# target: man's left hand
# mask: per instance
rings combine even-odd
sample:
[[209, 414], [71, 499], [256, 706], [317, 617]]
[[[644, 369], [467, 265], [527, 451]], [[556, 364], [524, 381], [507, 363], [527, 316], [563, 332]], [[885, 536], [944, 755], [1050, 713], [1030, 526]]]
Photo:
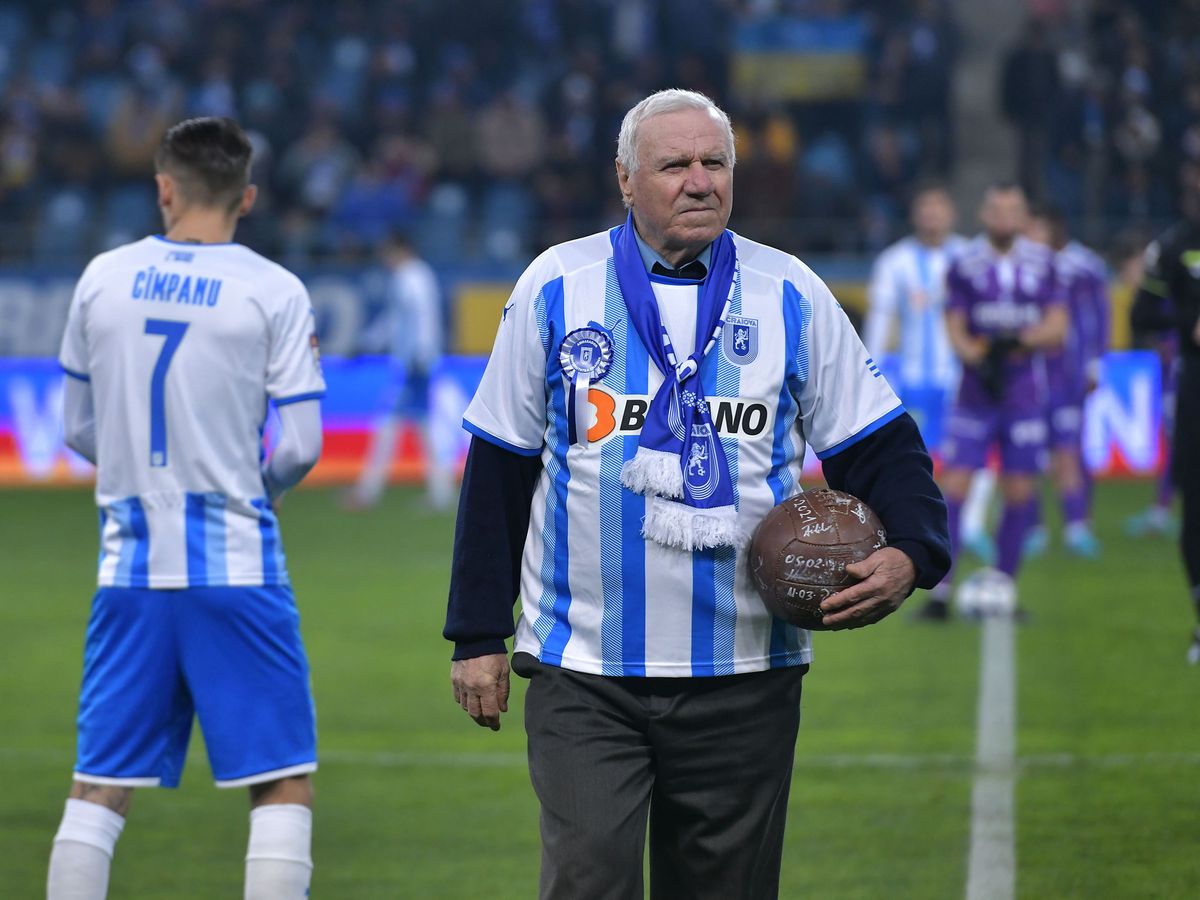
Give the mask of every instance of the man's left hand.
[[826, 599], [821, 605], [824, 616], [823, 622], [826, 629], [835, 630], [859, 628], [879, 621], [898, 609], [912, 590], [916, 577], [915, 567], [910, 558], [901, 550], [886, 546], [860, 562], [848, 565], [845, 570], [852, 576], [862, 580]]

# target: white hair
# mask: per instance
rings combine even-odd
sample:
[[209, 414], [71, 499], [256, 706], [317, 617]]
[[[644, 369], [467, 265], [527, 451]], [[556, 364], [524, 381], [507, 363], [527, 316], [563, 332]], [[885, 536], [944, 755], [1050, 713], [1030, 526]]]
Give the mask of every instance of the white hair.
[[628, 111], [623, 120], [619, 133], [616, 159], [629, 174], [635, 173], [640, 166], [639, 149], [639, 132], [641, 124], [646, 120], [657, 116], [690, 109], [704, 110], [723, 125], [726, 133], [729, 157], [728, 162], [731, 169], [736, 161], [734, 134], [729, 116], [707, 96], [698, 92], [680, 89], [665, 89], [649, 95]]

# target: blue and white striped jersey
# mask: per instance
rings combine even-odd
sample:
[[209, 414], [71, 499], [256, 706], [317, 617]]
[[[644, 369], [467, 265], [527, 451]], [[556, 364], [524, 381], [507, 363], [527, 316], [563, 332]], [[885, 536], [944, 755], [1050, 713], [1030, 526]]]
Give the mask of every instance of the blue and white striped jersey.
[[[463, 422], [474, 435], [516, 452], [541, 457], [544, 467], [533, 501], [521, 573], [521, 611], [515, 647], [550, 664], [598, 675], [690, 676], [733, 674], [806, 663], [811, 659], [809, 634], [771, 617], [750, 584], [745, 555], [730, 548], [690, 552], [669, 549], [641, 537], [646, 498], [623, 488], [620, 469], [634, 455], [646, 409], [662, 378], [631, 325], [616, 281], [610, 233], [602, 233], [547, 249], [524, 273], [506, 306], [486, 373]], [[736, 236], [741, 278], [720, 344], [706, 358], [700, 374], [735, 484], [737, 512], [749, 532], [774, 505], [797, 492], [806, 441], [825, 459], [902, 414], [902, 407], [824, 283], [796, 258]], [[612, 340], [612, 365], [588, 393], [594, 412], [587, 445], [568, 445], [567, 392], [559, 350], [570, 331], [602, 327]], [[663, 320], [675, 346], [694, 346], [698, 284], [651, 275]]]
[[90, 382], [96, 418], [97, 470], [96, 498], [101, 520], [100, 586], [163, 588], [278, 585], [288, 582], [278, 525], [262, 480], [262, 432], [270, 397], [280, 404], [319, 397], [324, 393], [310, 300], [302, 283], [290, 272], [239, 244], [181, 244], [153, 236], [97, 256], [87, 267], [75, 289], [59, 359], [68, 376]]
[[394, 267], [390, 273], [388, 296], [389, 301], [390, 347], [392, 356], [411, 371], [429, 372], [444, 353], [443, 317], [440, 290], [435, 272], [423, 259], [411, 258]]
[[949, 342], [945, 326], [946, 276], [951, 260], [965, 247], [965, 238], [953, 234], [939, 247], [928, 247], [910, 235], [885, 249], [874, 264], [868, 289], [868, 308], [863, 334], [864, 342], [872, 354], [880, 357], [889, 352], [897, 354], [902, 390], [928, 388], [954, 389], [961, 370]]

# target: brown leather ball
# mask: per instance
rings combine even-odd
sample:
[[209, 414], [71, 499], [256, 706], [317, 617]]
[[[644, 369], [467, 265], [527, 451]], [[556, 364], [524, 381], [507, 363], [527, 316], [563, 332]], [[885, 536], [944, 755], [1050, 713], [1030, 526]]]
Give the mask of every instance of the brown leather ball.
[[876, 514], [861, 500], [844, 492], [823, 488], [806, 491], [784, 501], [772, 509], [756, 528], [750, 545], [749, 568], [753, 583], [772, 614], [799, 627], [812, 630], [824, 630], [821, 601], [858, 580], [846, 573], [846, 565], [862, 560], [887, 544], [886, 532]]

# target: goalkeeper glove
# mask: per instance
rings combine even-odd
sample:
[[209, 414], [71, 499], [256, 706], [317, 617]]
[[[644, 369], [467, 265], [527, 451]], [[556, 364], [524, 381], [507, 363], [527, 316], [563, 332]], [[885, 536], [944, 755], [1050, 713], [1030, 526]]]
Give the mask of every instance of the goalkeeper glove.
[[986, 355], [977, 368], [983, 388], [991, 400], [997, 401], [1002, 400], [1006, 386], [1007, 363], [1012, 352], [1021, 346], [1016, 335], [1005, 333], [991, 337]]

